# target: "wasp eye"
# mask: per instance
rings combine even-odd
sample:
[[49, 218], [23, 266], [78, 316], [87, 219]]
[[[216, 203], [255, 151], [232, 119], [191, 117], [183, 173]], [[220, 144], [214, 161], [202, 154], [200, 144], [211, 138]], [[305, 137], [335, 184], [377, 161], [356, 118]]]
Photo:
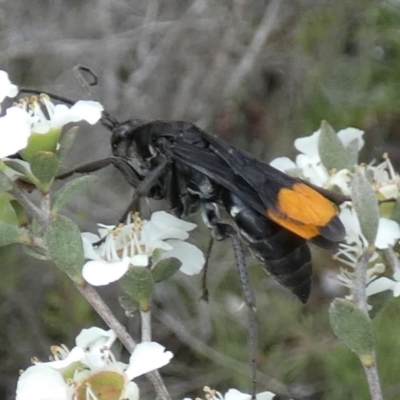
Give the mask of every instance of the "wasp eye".
[[128, 140], [133, 130], [131, 125], [129, 121], [124, 123], [123, 123], [116, 127], [113, 131], [111, 139], [111, 143], [112, 149], [114, 149], [118, 148], [121, 143], [122, 142]]

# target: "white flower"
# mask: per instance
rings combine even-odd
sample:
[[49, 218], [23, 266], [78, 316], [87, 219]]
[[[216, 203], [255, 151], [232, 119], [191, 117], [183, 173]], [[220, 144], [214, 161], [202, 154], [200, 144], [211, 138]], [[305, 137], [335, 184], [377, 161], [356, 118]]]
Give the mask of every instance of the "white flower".
[[[90, 283], [94, 285], [105, 285], [121, 278], [128, 270], [132, 266], [138, 267], [155, 266], [159, 261], [173, 257], [178, 259], [181, 263], [180, 270], [189, 275], [200, 273], [205, 261], [204, 256], [198, 247], [182, 241], [188, 238], [188, 231], [193, 230], [196, 225], [179, 219], [163, 211], [152, 213], [150, 221], [143, 221], [136, 215], [131, 223], [129, 219], [126, 225], [99, 228], [99, 236], [89, 233], [82, 233], [85, 258], [90, 259], [83, 267], [83, 277]], [[99, 246], [93, 245], [103, 240]]]
[[[251, 400], [252, 396], [249, 394], [243, 393], [235, 389], [229, 389], [224, 396], [221, 393], [206, 386], [203, 390], [206, 394], [206, 399], [219, 400]], [[275, 396], [275, 394], [271, 392], [267, 391], [256, 394], [256, 400], [272, 400]], [[187, 398], [183, 400], [188, 400]]]
[[[224, 400], [251, 400], [251, 396], [252, 395], [243, 393], [235, 389], [231, 389], [224, 395]], [[275, 394], [271, 392], [267, 391], [256, 394], [256, 399], [259, 400], [272, 400], [275, 396]]]
[[0, 159], [16, 153], [26, 147], [30, 134], [31, 134], [29, 121], [30, 117], [28, 113], [18, 107], [11, 107], [6, 110], [6, 115], [0, 118]]
[[[343, 194], [350, 195], [350, 173], [348, 170], [328, 171], [323, 165], [319, 154], [318, 143], [321, 131], [319, 130], [307, 137], [300, 138], [295, 140], [295, 148], [301, 152], [296, 158], [296, 163], [285, 157], [278, 158], [272, 161], [271, 165], [282, 171], [290, 174], [296, 171], [296, 175], [303, 177], [312, 183], [317, 186], [329, 188], [335, 186], [339, 187]], [[346, 148], [352, 141], [357, 141], [357, 147], [359, 151], [362, 147], [364, 143], [362, 138], [363, 132], [355, 128], [347, 128], [338, 132], [338, 137]]]
[[[39, 100], [34, 96], [30, 101], [23, 99], [15, 106], [11, 107], [6, 110], [6, 115], [0, 118], [0, 158], [6, 157], [24, 149], [28, 144], [28, 140], [32, 133], [38, 133], [42, 134], [47, 133], [52, 130], [60, 130], [66, 123], [84, 120], [92, 124], [100, 120], [103, 108], [99, 103], [91, 101], [79, 101], [70, 108], [63, 104], [55, 105], [50, 101], [47, 95], [40, 95]], [[6, 79], [0, 70], [0, 100], [2, 95], [2, 79]], [[16, 91], [11, 87], [8, 93], [10, 95]], [[7, 90], [3, 88], [3, 95]], [[41, 107], [45, 108], [45, 113]]]
[[400, 296], [400, 269], [397, 269], [393, 275], [393, 280], [386, 277], [380, 277], [374, 280], [367, 286], [366, 290], [367, 296], [371, 296], [378, 293], [383, 292], [387, 290], [393, 290], [393, 296], [396, 297]]
[[174, 355], [156, 342], [144, 342], [137, 345], [130, 358], [128, 365], [117, 361], [110, 349], [115, 339], [115, 334], [111, 331], [107, 331], [97, 328], [82, 330], [76, 339], [76, 346], [70, 352], [64, 347], [53, 347], [52, 351], [56, 361], [40, 363], [30, 367], [21, 375], [18, 381], [16, 400], [87, 400], [107, 398], [107, 393], [113, 393], [113, 399], [122, 399], [135, 400], [139, 399], [139, 390], [136, 384], [130, 380], [146, 373], [162, 367], [169, 363]]
[[376, 166], [370, 165], [366, 166], [367, 173], [372, 171], [373, 177], [373, 185], [375, 192], [380, 193], [384, 198], [389, 199], [397, 199], [399, 192], [400, 177], [395, 171], [387, 154], [384, 154], [383, 158], [386, 160]]
[[70, 107], [64, 104], [53, 104], [47, 95], [43, 94], [39, 98], [33, 97], [31, 101], [25, 101], [21, 102], [21, 107], [25, 108], [31, 115], [31, 131], [37, 133], [44, 134], [52, 130], [59, 130], [65, 125], [71, 122], [76, 122], [84, 120], [91, 124], [95, 124], [99, 121], [102, 115], [103, 107], [100, 103], [92, 101], [79, 101]]
[[2, 70], [0, 70], [0, 103], [2, 103], [6, 97], [12, 98], [16, 96], [18, 93], [18, 88], [16, 85], [12, 84], [9, 78], [8, 73]]

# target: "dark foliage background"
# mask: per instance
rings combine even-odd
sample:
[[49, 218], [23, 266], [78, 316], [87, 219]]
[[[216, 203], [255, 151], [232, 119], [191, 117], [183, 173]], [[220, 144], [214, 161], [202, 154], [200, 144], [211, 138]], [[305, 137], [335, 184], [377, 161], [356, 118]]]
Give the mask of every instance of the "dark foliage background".
[[[399, 1], [347, 0], [343, 1], [313, 0], [189, 0], [52, 0], [2, 0], [0, 4], [0, 68], [7, 70], [15, 83], [77, 99], [86, 97], [71, 70], [77, 63], [89, 66], [99, 75], [99, 84], [92, 92], [113, 116], [121, 120], [133, 117], [144, 119], [180, 119], [189, 120], [265, 160], [281, 155], [294, 155], [293, 139], [316, 131], [324, 118], [337, 130], [352, 125], [366, 131], [365, 162], [386, 152], [399, 164], [400, 8]], [[175, 353], [174, 362], [162, 371], [173, 398], [201, 396], [201, 387], [208, 385], [223, 392], [230, 387], [250, 391], [247, 318], [244, 310], [237, 310], [242, 301], [230, 243], [221, 243], [213, 252], [209, 283], [210, 304], [200, 302], [200, 278], [179, 275], [157, 288], [154, 310], [154, 338]], [[337, 266], [331, 265], [328, 255], [315, 252], [316, 282], [311, 300], [305, 307], [275, 284], [252, 259], [248, 259], [257, 300], [260, 340], [258, 359], [260, 391], [266, 389], [298, 399], [368, 399], [365, 381], [356, 357], [339, 344], [329, 327], [327, 309], [331, 296], [343, 294], [327, 282], [326, 271]], [[53, 267], [30, 259], [17, 247], [0, 248], [0, 399], [13, 399], [19, 370], [28, 366], [32, 355], [46, 361], [51, 344], [64, 343], [71, 347], [80, 330], [93, 324], [103, 325], [66, 278]], [[87, 192], [70, 202], [64, 212], [86, 229], [94, 229], [97, 222], [114, 223], [129, 198], [130, 190], [116, 171], [106, 170], [98, 173], [98, 180]], [[394, 299], [375, 319], [378, 357], [385, 399], [399, 399], [399, 323], [399, 305]], [[100, 126], [82, 128], [65, 167], [110, 155], [109, 133]], [[119, 289], [116, 285], [100, 291], [138, 339], [139, 318], [127, 319], [117, 305]], [[201, 225], [192, 240], [205, 249], [209, 233]], [[144, 398], [154, 398], [146, 380], [139, 380]], [[152, 203], [144, 207], [146, 213], [164, 205]]]

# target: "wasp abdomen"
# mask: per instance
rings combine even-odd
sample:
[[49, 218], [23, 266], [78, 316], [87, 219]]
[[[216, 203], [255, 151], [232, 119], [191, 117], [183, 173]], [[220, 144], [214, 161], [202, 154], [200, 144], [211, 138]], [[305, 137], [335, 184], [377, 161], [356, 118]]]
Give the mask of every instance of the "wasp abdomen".
[[234, 222], [239, 233], [248, 246], [253, 255], [278, 282], [292, 291], [302, 302], [306, 302], [310, 294], [312, 270], [310, 250], [305, 240], [285, 229], [247, 205], [238, 197], [226, 190], [221, 194], [221, 198], [226, 209]]

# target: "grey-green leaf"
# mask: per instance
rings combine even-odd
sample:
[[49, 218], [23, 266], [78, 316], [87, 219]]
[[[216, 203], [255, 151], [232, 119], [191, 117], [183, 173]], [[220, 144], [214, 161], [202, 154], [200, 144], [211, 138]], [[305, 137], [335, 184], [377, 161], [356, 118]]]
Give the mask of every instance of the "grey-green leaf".
[[334, 130], [326, 121], [322, 121], [320, 129], [321, 131], [319, 138], [318, 145], [319, 154], [323, 165], [329, 170], [334, 169], [334, 168], [338, 170], [343, 169], [350, 169], [352, 166], [348, 159], [345, 148]]
[[26, 178], [30, 182], [37, 185], [38, 181], [36, 177], [35, 177], [29, 168], [29, 165], [24, 161], [16, 159], [4, 159], [3, 162], [5, 164], [11, 169], [19, 173]]
[[344, 299], [335, 299], [331, 304], [329, 311], [330, 321], [331, 325], [336, 336], [354, 352], [356, 353], [364, 365], [369, 366], [373, 361], [373, 338], [371, 321], [366, 314], [349, 301]]
[[69, 275], [72, 279], [81, 277], [81, 272], [84, 261], [83, 246], [80, 232], [76, 224], [64, 216], [56, 215], [53, 218], [50, 226], [45, 235], [45, 240], [52, 259], [59, 268]]
[[169, 278], [173, 275], [178, 271], [182, 264], [177, 258], [173, 258], [164, 259], [160, 261], [153, 267], [151, 271], [153, 279], [155, 283], [161, 282]]
[[55, 213], [59, 211], [69, 199], [71, 197], [78, 193], [88, 186], [92, 181], [96, 179], [96, 177], [92, 175], [86, 175], [67, 182], [56, 192], [52, 198], [52, 211]]
[[2, 221], [0, 221], [0, 246], [6, 246], [10, 244], [17, 243], [21, 243], [21, 239], [23, 235], [23, 230], [22, 230], [15, 225], [12, 225]]
[[55, 153], [50, 152], [40, 151], [33, 155], [30, 161], [31, 171], [39, 181], [42, 189], [47, 190], [49, 185], [52, 181], [56, 175], [58, 170], [58, 158]]
[[154, 285], [151, 273], [149, 269], [142, 267], [133, 267], [126, 273], [120, 281], [122, 287], [125, 293], [131, 297], [134, 300], [139, 303], [141, 309], [145, 310], [149, 305]]
[[118, 299], [120, 306], [125, 310], [125, 314], [129, 317], [133, 317], [135, 312], [139, 309], [139, 303], [132, 298], [131, 296], [125, 295], [124, 296], [120, 296]]
[[356, 138], [349, 143], [345, 149], [348, 167], [348, 169], [353, 169], [356, 164], [357, 166], [358, 160], [358, 153], [359, 155], [358, 142]]
[[379, 219], [379, 205], [374, 191], [367, 179], [359, 172], [355, 172], [351, 185], [351, 194], [352, 202], [360, 223], [361, 231], [370, 245], [374, 245], [378, 229]]
[[73, 143], [78, 132], [78, 127], [76, 126], [71, 128], [68, 132], [64, 133], [62, 137], [59, 142], [59, 149], [57, 150], [57, 154], [60, 160], [65, 156], [71, 147]]

